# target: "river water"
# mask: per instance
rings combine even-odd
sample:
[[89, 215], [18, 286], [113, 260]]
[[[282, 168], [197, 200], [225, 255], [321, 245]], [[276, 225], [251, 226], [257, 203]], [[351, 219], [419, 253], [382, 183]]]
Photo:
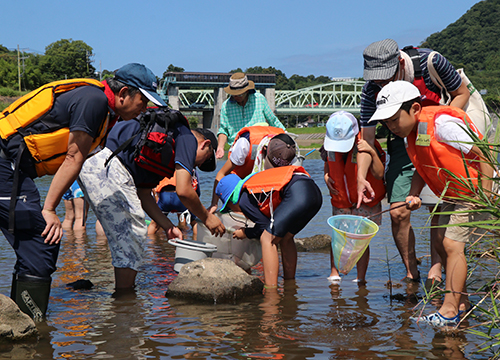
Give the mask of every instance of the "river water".
[[[113, 270], [106, 240], [96, 237], [94, 229], [95, 216], [90, 211], [86, 236], [64, 235], [57, 270], [54, 274], [47, 321], [38, 325], [41, 336], [36, 342], [25, 344], [0, 344], [0, 358], [32, 359], [320, 359], [483, 359], [487, 356], [475, 354], [482, 339], [467, 333], [438, 330], [426, 325], [417, 325], [409, 319], [417, 302], [414, 295], [421, 296], [424, 292], [422, 286], [402, 283], [405, 272], [391, 236], [389, 216], [385, 213], [380, 231], [371, 243], [371, 255], [366, 287], [351, 281], [356, 278], [355, 269], [344, 278], [340, 286], [330, 284], [326, 279], [329, 274], [329, 252], [299, 252], [296, 279], [280, 283], [279, 295], [253, 297], [235, 304], [197, 304], [165, 298], [165, 290], [177, 274], [173, 271], [175, 250], [163, 236], [152, 236], [148, 242], [147, 259], [137, 278], [137, 287], [134, 295], [118, 296], [114, 292]], [[323, 177], [323, 163], [315, 152], [303, 164], [320, 187], [324, 196], [324, 203], [320, 212], [296, 238], [331, 233], [326, 221], [332, 211]], [[0, 235], [0, 293], [8, 296], [15, 255], [4, 238]], [[429, 230], [415, 229], [417, 240], [417, 256], [422, 258], [420, 270], [424, 280], [429, 268]], [[209, 205], [214, 173], [201, 173], [202, 202]], [[90, 290], [72, 290], [65, 285], [79, 279], [89, 279], [95, 286]], [[413, 227], [422, 227], [428, 219], [424, 209], [412, 214]], [[43, 197], [46, 193], [50, 178], [37, 180]], [[397, 287], [387, 288], [389, 271]], [[262, 267], [257, 265], [252, 274], [262, 276]], [[62, 203], [58, 209], [61, 219], [65, 216]], [[435, 306], [429, 305], [425, 312], [435, 311]], [[467, 325], [475, 325], [472, 319]]]

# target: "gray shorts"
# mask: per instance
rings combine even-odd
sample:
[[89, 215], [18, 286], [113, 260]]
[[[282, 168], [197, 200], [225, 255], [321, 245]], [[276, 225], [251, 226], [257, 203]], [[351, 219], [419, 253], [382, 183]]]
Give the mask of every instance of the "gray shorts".
[[97, 218], [101, 223], [107, 238], [112, 257], [112, 265], [117, 268], [129, 268], [137, 271], [143, 260], [145, 252], [145, 245], [147, 238], [147, 227], [145, 221], [145, 217], [133, 178], [128, 171], [117, 157], [113, 158], [106, 168], [103, 164], [111, 154], [110, 150], [106, 148], [85, 161], [79, 176], [79, 183]]

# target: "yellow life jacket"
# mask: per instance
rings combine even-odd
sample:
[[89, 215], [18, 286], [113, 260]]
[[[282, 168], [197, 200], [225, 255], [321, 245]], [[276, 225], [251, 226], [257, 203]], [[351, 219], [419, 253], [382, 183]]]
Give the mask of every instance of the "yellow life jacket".
[[[0, 137], [6, 142], [17, 134], [21, 135], [35, 163], [36, 176], [50, 175], [54, 174], [65, 159], [69, 135], [69, 128], [62, 128], [57, 124], [53, 124], [50, 132], [37, 133], [28, 127], [45, 118], [53, 107], [56, 96], [81, 86], [96, 86], [104, 91], [104, 86], [99, 80], [83, 79], [74, 79], [62, 80], [49, 83], [23, 96], [0, 113]], [[102, 122], [97, 136], [92, 143], [91, 152], [98, 146], [106, 134], [109, 119], [109, 115]], [[34, 177], [32, 171], [29, 176]]]

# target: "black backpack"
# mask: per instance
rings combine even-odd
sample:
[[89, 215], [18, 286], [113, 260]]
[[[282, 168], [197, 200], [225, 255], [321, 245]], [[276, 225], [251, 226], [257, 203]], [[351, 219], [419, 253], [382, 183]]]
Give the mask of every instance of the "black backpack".
[[150, 108], [138, 117], [140, 124], [139, 131], [116, 149], [105, 162], [106, 167], [111, 159], [126, 148], [138, 135], [139, 139], [135, 146], [134, 155], [134, 160], [140, 167], [165, 177], [172, 177], [175, 170], [175, 156], [173, 156], [175, 151], [175, 141], [173, 137], [173, 130], [176, 125], [180, 123], [189, 128], [189, 124], [186, 118], [181, 112], [164, 107]]

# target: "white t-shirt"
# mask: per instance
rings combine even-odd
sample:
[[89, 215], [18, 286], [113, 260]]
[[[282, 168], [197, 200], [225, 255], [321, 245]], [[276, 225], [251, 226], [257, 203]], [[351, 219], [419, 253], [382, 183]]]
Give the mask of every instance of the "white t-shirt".
[[435, 121], [435, 137], [437, 141], [443, 142], [455, 148], [455, 149], [463, 151], [463, 153], [468, 154], [473, 146], [473, 144], [467, 144], [473, 141], [469, 135], [464, 129], [465, 125], [462, 119], [456, 118], [446, 114], [442, 114], [437, 117]]
[[241, 166], [245, 164], [245, 160], [251, 148], [250, 143], [246, 138], [242, 137], [240, 137], [233, 145], [231, 149], [230, 161], [237, 166]]

